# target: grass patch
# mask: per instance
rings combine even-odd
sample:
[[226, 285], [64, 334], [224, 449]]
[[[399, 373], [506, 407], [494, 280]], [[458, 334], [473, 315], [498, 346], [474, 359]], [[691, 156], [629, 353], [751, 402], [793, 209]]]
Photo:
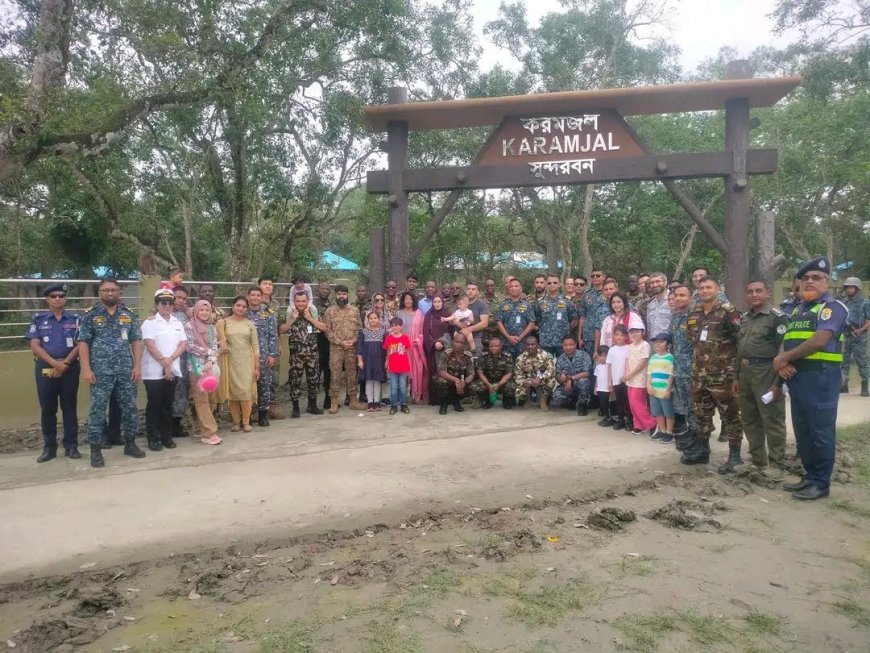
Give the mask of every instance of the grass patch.
[[444, 568], [437, 568], [419, 585], [415, 586], [411, 591], [416, 594], [425, 593], [430, 593], [442, 598], [453, 592], [460, 590], [463, 585], [463, 580], [461, 576], [453, 570]]
[[746, 617], [745, 621], [747, 628], [752, 634], [757, 635], [778, 636], [782, 631], [782, 621], [778, 616], [766, 613], [758, 612], [753, 612]]
[[522, 583], [515, 579], [494, 579], [484, 587], [484, 592], [491, 596], [509, 599], [511, 603], [507, 613], [511, 618], [531, 628], [556, 625], [571, 612], [580, 611], [592, 603], [600, 593], [593, 585], [583, 579], [572, 579], [561, 585], [546, 587], [536, 591], [531, 591], [525, 588]]
[[842, 428], [837, 431], [838, 447], [854, 458], [854, 467], [849, 470], [853, 475], [855, 482], [866, 488], [870, 486], [870, 425], [862, 424]]
[[643, 577], [651, 575], [663, 567], [663, 563], [655, 556], [639, 555], [641, 556], [623, 556], [622, 560], [613, 566], [620, 576], [638, 576]]
[[864, 519], [870, 519], [870, 508], [855, 504], [849, 500], [839, 499], [834, 499], [827, 504], [832, 508]]
[[856, 625], [866, 628], [870, 628], [870, 610], [852, 599], [846, 599], [833, 603], [833, 607], [836, 612], [844, 616]]
[[314, 629], [310, 624], [301, 620], [294, 620], [278, 627], [260, 639], [260, 653], [309, 653], [314, 650]]
[[668, 634], [679, 630], [676, 619], [671, 616], [647, 616], [630, 615], [621, 617], [615, 621], [613, 625], [622, 632], [631, 641], [620, 646], [623, 650], [631, 650], [643, 653], [655, 653], [660, 643]]
[[368, 628], [367, 634], [364, 638], [366, 653], [410, 653], [420, 650], [421, 643], [419, 635], [402, 626], [395, 623], [371, 622]]
[[693, 612], [685, 612], [681, 614], [681, 618], [688, 628], [688, 633], [692, 639], [703, 646], [711, 646], [727, 642], [732, 638], [735, 629], [724, 619], [719, 618], [707, 615], [703, 615]]

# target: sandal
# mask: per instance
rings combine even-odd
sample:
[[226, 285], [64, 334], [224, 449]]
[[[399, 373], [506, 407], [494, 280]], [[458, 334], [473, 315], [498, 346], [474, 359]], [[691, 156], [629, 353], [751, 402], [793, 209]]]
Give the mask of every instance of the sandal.
[[239, 432], [240, 430], [240, 425], [236, 424], [233, 424], [231, 427], [231, 432]]
[[253, 427], [249, 424], [245, 424], [244, 426], [243, 424], [242, 430], [247, 433], [253, 431]]
[[202, 437], [200, 440], [201, 443], [207, 445], [216, 445], [221, 444], [222, 440], [215, 434], [212, 435], [207, 437]]

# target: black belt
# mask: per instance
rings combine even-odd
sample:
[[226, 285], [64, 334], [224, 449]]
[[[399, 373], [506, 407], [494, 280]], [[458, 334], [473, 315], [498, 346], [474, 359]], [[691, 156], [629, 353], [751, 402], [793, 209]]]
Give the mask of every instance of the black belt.
[[746, 365], [767, 365], [772, 363], [773, 359], [772, 357], [768, 358], [758, 357], [744, 357], [746, 358], [741, 358], [741, 362]]

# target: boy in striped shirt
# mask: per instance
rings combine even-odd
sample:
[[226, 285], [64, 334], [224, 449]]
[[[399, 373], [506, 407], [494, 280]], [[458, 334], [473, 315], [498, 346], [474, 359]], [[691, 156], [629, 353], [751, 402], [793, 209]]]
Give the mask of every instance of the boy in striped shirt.
[[657, 428], [651, 439], [667, 444], [674, 441], [674, 410], [672, 396], [674, 377], [674, 356], [668, 352], [671, 340], [669, 333], [664, 332], [657, 335], [653, 340], [654, 352], [649, 359], [647, 371], [647, 390], [649, 397], [651, 414], [656, 418]]

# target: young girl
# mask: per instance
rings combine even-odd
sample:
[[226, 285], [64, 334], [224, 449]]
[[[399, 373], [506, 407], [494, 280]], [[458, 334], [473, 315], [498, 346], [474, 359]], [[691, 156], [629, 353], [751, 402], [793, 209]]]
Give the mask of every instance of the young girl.
[[599, 406], [599, 415], [602, 419], [597, 424], [604, 427], [612, 426], [613, 422], [610, 417], [609, 405], [610, 385], [609, 370], [606, 360], [609, 347], [601, 344], [596, 351], [594, 374], [595, 378], [595, 392], [598, 398]]
[[644, 328], [630, 328], [629, 335], [631, 342], [628, 348], [628, 354], [624, 376], [633, 423], [632, 433], [637, 435], [648, 429], [652, 437], [657, 422], [650, 413], [647, 404], [647, 364], [650, 357], [650, 344], [644, 340]]
[[653, 436], [654, 440], [667, 444], [674, 441], [674, 411], [672, 398], [674, 358], [669, 352], [670, 334], [663, 332], [655, 337], [653, 344], [655, 352], [650, 358], [648, 369], [647, 391], [649, 395], [651, 414], [655, 417], [657, 424], [657, 433]]
[[617, 324], [613, 330], [613, 345], [607, 353], [606, 362], [610, 371], [608, 391], [613, 393], [614, 399], [610, 407], [613, 430], [623, 430], [631, 420], [627, 391], [624, 379], [629, 348], [626, 344], [627, 330], [623, 324]]
[[381, 412], [381, 385], [386, 379], [384, 341], [386, 333], [385, 329], [380, 323], [378, 312], [372, 311], [367, 314], [367, 326], [360, 331], [357, 343], [357, 358], [358, 366], [361, 371], [359, 380], [365, 382], [366, 396], [368, 400], [367, 412]]
[[[461, 295], [457, 301], [458, 308], [449, 316], [441, 318], [442, 323], [450, 323], [455, 327], [457, 331], [468, 326], [471, 326], [474, 321], [473, 313], [469, 308], [469, 301], [467, 295]], [[475, 345], [474, 334], [470, 332], [465, 337], [470, 351], [475, 352]]]
[[384, 340], [384, 348], [386, 352], [386, 367], [390, 383], [390, 415], [396, 414], [400, 406], [403, 413], [410, 413], [407, 404], [407, 398], [408, 380], [411, 368], [410, 359], [411, 342], [409, 336], [403, 333], [403, 320], [399, 317], [395, 317], [390, 320], [390, 332]]

